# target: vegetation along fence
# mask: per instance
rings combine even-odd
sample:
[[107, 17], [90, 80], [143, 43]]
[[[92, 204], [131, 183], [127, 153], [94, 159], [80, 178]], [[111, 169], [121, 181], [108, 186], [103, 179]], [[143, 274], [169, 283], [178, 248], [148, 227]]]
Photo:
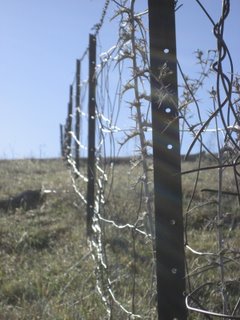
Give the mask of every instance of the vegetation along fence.
[[[69, 167], [74, 189], [86, 208], [86, 225], [86, 234], [95, 264], [95, 281], [100, 300], [99, 319], [156, 319], [171, 320], [224, 318], [229, 319], [240, 319], [239, 224], [239, 205], [240, 201], [239, 182], [240, 171], [239, 140], [240, 125], [239, 114], [240, 101], [239, 76], [233, 68], [233, 62], [225, 37], [225, 25], [229, 18], [231, 0], [219, 1], [213, 18], [201, 1], [193, 0], [196, 12], [200, 12], [213, 31], [212, 35], [205, 35], [215, 39], [214, 46], [205, 51], [196, 48], [195, 55], [197, 70], [194, 76], [187, 76], [181, 63], [176, 56], [175, 15], [188, 10], [189, 2], [169, 0], [148, 1], [106, 0], [103, 9], [100, 22], [95, 25], [89, 39], [89, 46], [76, 63], [76, 73], [70, 88], [67, 119], [65, 125], [60, 126], [62, 155]], [[186, 153], [185, 160], [181, 154], [184, 146]]]

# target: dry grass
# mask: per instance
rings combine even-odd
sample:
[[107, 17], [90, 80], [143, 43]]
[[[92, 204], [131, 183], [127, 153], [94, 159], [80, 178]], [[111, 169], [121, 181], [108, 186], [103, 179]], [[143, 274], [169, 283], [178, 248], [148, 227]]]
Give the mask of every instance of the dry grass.
[[[47, 189], [54, 189], [57, 193], [49, 194], [44, 204], [36, 209], [27, 211], [19, 209], [14, 213], [0, 213], [0, 320], [67, 319], [71, 320], [78, 319], [105, 319], [106, 314], [101, 300], [95, 288], [95, 266], [86, 240], [85, 207], [73, 190], [68, 168], [59, 160], [18, 160], [18, 161], [0, 161], [0, 198], [4, 198], [27, 189], [37, 189], [43, 186]], [[106, 227], [105, 245], [110, 267], [109, 271], [115, 278], [113, 289], [127, 307], [131, 308], [133, 302], [130, 298], [133, 292], [133, 283], [136, 296], [135, 303], [136, 310], [142, 314], [144, 319], [155, 319], [154, 306], [156, 302], [149, 287], [152, 269], [151, 244], [133, 234], [123, 231], [114, 232]], [[129, 171], [130, 166], [118, 164], [115, 173], [119, 178], [113, 186], [114, 196], [110, 197], [107, 205], [106, 214], [111, 215], [120, 223], [124, 223], [135, 214], [136, 201], [139, 201], [139, 190], [133, 188], [129, 190], [138, 174], [122, 175]], [[190, 246], [200, 251], [217, 251], [216, 242], [216, 227], [213, 222], [216, 208], [212, 205], [200, 207], [190, 213], [187, 233]], [[187, 250], [189, 270], [193, 288], [207, 281], [218, 281], [218, 273], [214, 267], [203, 273], [203, 267], [211, 262], [207, 256], [196, 256]], [[234, 262], [226, 263], [226, 274], [231, 306], [235, 303], [239, 293], [238, 282], [230, 283], [234, 279], [240, 281], [238, 262], [235, 255]], [[201, 189], [209, 186], [216, 187], [216, 174], [205, 172], [201, 175], [195, 198], [194, 206], [205, 201], [206, 194], [202, 193]], [[229, 251], [227, 257], [232, 258], [230, 250], [239, 251], [240, 232], [238, 227], [230, 232], [228, 225], [224, 230]], [[184, 204], [185, 209], [191, 194], [193, 182], [193, 175], [183, 176]], [[218, 292], [214, 291], [206, 293], [206, 297], [209, 301], [208, 309], [218, 309], [220, 298]], [[236, 199], [225, 198], [226, 210], [237, 213]], [[195, 165], [196, 164], [183, 164], [183, 170], [187, 170]], [[195, 315], [190, 315], [190, 319], [204, 319]], [[231, 172], [226, 177], [226, 181], [232, 181]], [[152, 306], [147, 305], [143, 302], [152, 300]]]
[[1, 278], [0, 299], [0, 319], [79, 319], [86, 318], [89, 313], [93, 315], [101, 310], [101, 305], [98, 306], [97, 296], [95, 305], [88, 305], [87, 295], [95, 297], [92, 260], [86, 243], [84, 209], [72, 189], [68, 171], [61, 161], [36, 161], [26, 160], [22, 161], [4, 161], [0, 163], [2, 187], [1, 198], [28, 189], [41, 188], [42, 184], [48, 189], [54, 189], [58, 193], [49, 195], [44, 205], [36, 209], [25, 212], [20, 209], [13, 214], [0, 213], [0, 232], [1, 236], [0, 245], [0, 274]]

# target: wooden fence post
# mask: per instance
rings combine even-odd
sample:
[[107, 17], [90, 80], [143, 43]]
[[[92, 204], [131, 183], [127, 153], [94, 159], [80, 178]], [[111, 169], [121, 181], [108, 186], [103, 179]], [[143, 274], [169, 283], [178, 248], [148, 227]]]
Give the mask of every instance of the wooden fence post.
[[151, 69], [152, 120], [153, 130], [154, 183], [155, 191], [155, 212], [156, 234], [156, 263], [157, 283], [158, 305], [158, 316], [159, 320], [183, 320], [187, 319], [187, 310], [185, 304], [185, 264], [183, 230], [182, 203], [181, 174], [181, 165], [179, 133], [177, 83], [176, 46], [174, 0], [148, 0], [149, 10], [150, 59]]
[[95, 74], [96, 58], [96, 38], [94, 35], [90, 35], [89, 40], [89, 99], [88, 132], [88, 176], [87, 199], [87, 234], [89, 237], [92, 233], [92, 221], [94, 213], [95, 186], [95, 127], [96, 105], [96, 78]]

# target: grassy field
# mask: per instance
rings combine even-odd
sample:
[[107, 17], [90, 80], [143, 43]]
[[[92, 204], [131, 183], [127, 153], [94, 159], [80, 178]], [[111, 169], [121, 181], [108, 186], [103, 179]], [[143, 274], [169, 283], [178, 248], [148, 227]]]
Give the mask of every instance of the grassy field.
[[[96, 288], [96, 268], [86, 236], [86, 211], [85, 206], [73, 189], [69, 170], [61, 160], [1, 160], [0, 165], [0, 200], [28, 189], [51, 189], [57, 192], [48, 194], [45, 202], [34, 209], [26, 211], [22, 208], [7, 213], [0, 211], [0, 320], [51, 319], [55, 320], [94, 319], [106, 319], [106, 311]], [[109, 274], [114, 276], [113, 288], [128, 309], [134, 310], [145, 319], [156, 319], [154, 289], [150, 288], [153, 270], [151, 244], [148, 240], [140, 237], [136, 234], [118, 230], [114, 232], [106, 227], [105, 248], [108, 258]], [[216, 195], [200, 191], [204, 188], [217, 188], [217, 171], [212, 170], [201, 174], [193, 202], [186, 213], [193, 186], [195, 174], [183, 176], [184, 204], [184, 215], [186, 222], [186, 230], [187, 244], [195, 250], [203, 252], [218, 252], [216, 220]], [[206, 308], [221, 312], [221, 289], [216, 289], [219, 279], [219, 255], [211, 256], [201, 254], [197, 255], [188, 250], [186, 251], [192, 290], [205, 282], [215, 283], [215, 287], [204, 291], [201, 298]], [[228, 309], [233, 310], [240, 293], [239, 251], [240, 235], [238, 224], [233, 227], [227, 221], [222, 229], [225, 241], [224, 263], [226, 284], [225, 290], [228, 296]], [[115, 174], [118, 178], [112, 189], [114, 195], [108, 199], [107, 209], [112, 218], [121, 224], [133, 219], [140, 190], [130, 190], [124, 173], [129, 172], [129, 166], [121, 163], [115, 167]], [[239, 210], [236, 197], [226, 196], [223, 202], [224, 212], [236, 216]], [[224, 189], [232, 190], [234, 180], [232, 174], [228, 172], [224, 179]], [[116, 319], [128, 319], [126, 314], [116, 311]], [[183, 163], [183, 171], [193, 167], [195, 163]], [[202, 315], [190, 314], [189, 319], [205, 319]], [[208, 205], [200, 206], [207, 201]], [[239, 314], [239, 308], [235, 314]]]
[[36, 209], [25, 212], [20, 209], [13, 214], [1, 214], [0, 221], [0, 279], [1, 283], [0, 290], [0, 319], [30, 319], [82, 319], [82, 314], [91, 314], [93, 319], [97, 319], [100, 310], [94, 305], [89, 305], [88, 301], [96, 300], [86, 298], [97, 295], [94, 288], [92, 259], [86, 242], [85, 215], [82, 205], [74, 193], [68, 171], [61, 161], [51, 161], [25, 160], [21, 161], [1, 161], [0, 165], [1, 187], [1, 198], [29, 189], [37, 189], [42, 187], [57, 190], [57, 194], [49, 194], [44, 204]]

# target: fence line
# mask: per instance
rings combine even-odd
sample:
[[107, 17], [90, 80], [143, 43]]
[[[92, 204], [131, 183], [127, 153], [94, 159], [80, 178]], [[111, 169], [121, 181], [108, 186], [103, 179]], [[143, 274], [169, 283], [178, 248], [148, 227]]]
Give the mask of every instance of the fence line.
[[[206, 56], [199, 48], [195, 53], [200, 72], [194, 79], [185, 75], [180, 61], [175, 60], [174, 33], [174, 10], [183, 10], [186, 4], [178, 5], [176, 1], [148, 1], [149, 11], [134, 0], [129, 5], [127, 1], [106, 1], [100, 22], [95, 27], [95, 33], [90, 36], [90, 45], [76, 64], [75, 88], [71, 84], [67, 119], [61, 145], [63, 155], [71, 168], [73, 187], [81, 200], [86, 204], [88, 241], [95, 263], [96, 288], [109, 319], [125, 318], [160, 319], [187, 319], [186, 307], [193, 319], [210, 319], [214, 317], [240, 319], [240, 305], [239, 294], [235, 292], [239, 286], [239, 252], [234, 241], [238, 236], [235, 231], [239, 201], [239, 96], [239, 77], [234, 71], [230, 54], [224, 38], [224, 25], [230, 11], [230, 1], [224, 0], [219, 21], [215, 22], [201, 2], [196, 0], [196, 4], [207, 16], [212, 25], [216, 42], [216, 49], [210, 49]], [[119, 27], [116, 42], [103, 49], [101, 35], [106, 15], [113, 6], [112, 20]], [[180, 168], [180, 147], [178, 139], [183, 143], [186, 130], [192, 134], [186, 158], [194, 157], [196, 161], [189, 170], [185, 161]], [[204, 114], [197, 97], [202, 90], [207, 87], [212, 107], [210, 113]], [[151, 54], [160, 35], [151, 33], [153, 29], [163, 31], [156, 61]], [[129, 162], [116, 163], [123, 150], [131, 155]], [[177, 104], [177, 87], [176, 70], [177, 66], [182, 80], [179, 90], [179, 100]], [[230, 207], [225, 197], [236, 193], [237, 201]], [[214, 152], [206, 139], [208, 134], [214, 134]], [[89, 74], [83, 76], [87, 55], [89, 59]], [[87, 165], [80, 161], [88, 151]], [[213, 177], [213, 188], [209, 188], [208, 177]], [[229, 60], [230, 70], [226, 70], [225, 58]], [[198, 158], [193, 152], [198, 144], [199, 148]], [[148, 17], [150, 24], [150, 39], [147, 31]], [[191, 192], [186, 193], [187, 187], [191, 182]], [[233, 218], [229, 229], [227, 220]], [[214, 84], [209, 91], [209, 80]], [[182, 204], [183, 205], [184, 227], [182, 221]], [[72, 109], [75, 102], [75, 117]], [[152, 95], [150, 85], [150, 78], [152, 82]], [[88, 139], [83, 135], [88, 131]], [[151, 101], [154, 107], [151, 113]], [[231, 269], [236, 273], [234, 278]]]

